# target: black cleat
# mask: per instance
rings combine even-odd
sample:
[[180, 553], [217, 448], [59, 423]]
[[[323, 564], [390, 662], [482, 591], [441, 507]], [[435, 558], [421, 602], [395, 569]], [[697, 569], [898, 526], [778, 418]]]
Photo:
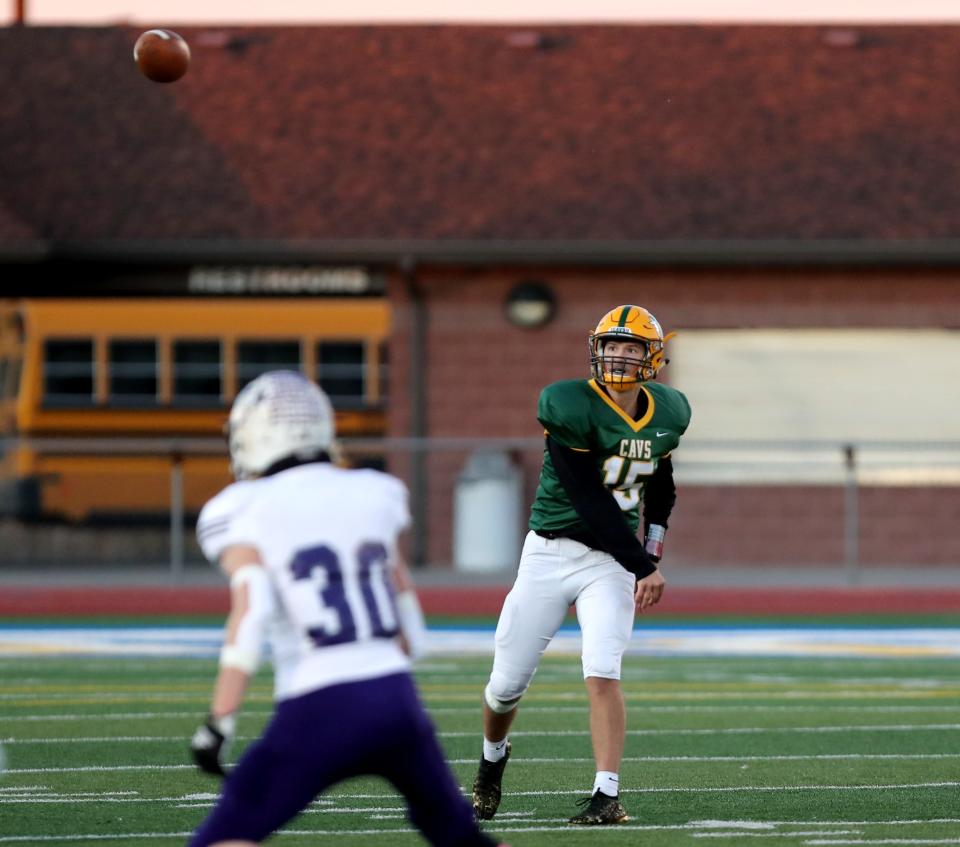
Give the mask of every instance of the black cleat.
[[578, 805], [583, 807], [583, 811], [569, 819], [569, 824], [584, 825], [608, 825], [621, 823], [630, 819], [617, 797], [611, 797], [598, 790], [590, 797], [577, 801]]
[[511, 745], [508, 741], [506, 748], [506, 752], [503, 758], [496, 762], [490, 762], [481, 756], [480, 764], [473, 785], [472, 797], [474, 811], [479, 820], [491, 820], [497, 812], [501, 799], [501, 784], [503, 772], [511, 752]]

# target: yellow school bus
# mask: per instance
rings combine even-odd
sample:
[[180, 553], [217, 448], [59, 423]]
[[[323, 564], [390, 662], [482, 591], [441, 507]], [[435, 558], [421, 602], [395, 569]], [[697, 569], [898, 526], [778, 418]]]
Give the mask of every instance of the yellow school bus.
[[383, 298], [195, 299], [173, 297], [98, 299], [41, 298], [0, 301], [0, 418], [4, 448], [0, 466], [0, 514], [26, 519], [51, 517], [77, 519], [166, 514], [170, 503], [171, 453], [160, 441], [178, 444], [189, 438], [195, 446], [180, 455], [186, 511], [193, 513], [230, 479], [225, 446], [219, 441], [232, 399], [240, 388], [265, 370], [297, 369], [314, 379], [328, 392], [336, 410], [339, 435], [382, 436], [385, 431], [385, 344], [389, 330], [389, 308]]

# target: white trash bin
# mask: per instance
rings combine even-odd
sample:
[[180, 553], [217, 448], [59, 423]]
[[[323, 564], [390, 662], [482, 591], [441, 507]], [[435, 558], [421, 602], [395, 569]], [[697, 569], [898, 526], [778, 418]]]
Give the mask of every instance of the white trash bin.
[[511, 460], [508, 454], [502, 451], [480, 450], [471, 454], [458, 478], [454, 496], [453, 559], [457, 571], [474, 572], [494, 572], [516, 567], [521, 547], [521, 522], [523, 518], [522, 489], [522, 472]]

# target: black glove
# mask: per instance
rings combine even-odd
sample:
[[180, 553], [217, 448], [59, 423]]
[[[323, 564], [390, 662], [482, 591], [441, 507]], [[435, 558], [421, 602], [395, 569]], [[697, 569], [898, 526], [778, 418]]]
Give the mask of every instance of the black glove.
[[191, 740], [190, 747], [194, 762], [205, 773], [220, 776], [227, 776], [223, 766], [223, 760], [227, 755], [235, 733], [236, 719], [232, 714], [219, 718], [215, 718], [211, 715], [195, 732]]
[[646, 552], [653, 563], [659, 563], [663, 554], [663, 546], [666, 528], [661, 525], [655, 524], [650, 524], [647, 529], [644, 547]]

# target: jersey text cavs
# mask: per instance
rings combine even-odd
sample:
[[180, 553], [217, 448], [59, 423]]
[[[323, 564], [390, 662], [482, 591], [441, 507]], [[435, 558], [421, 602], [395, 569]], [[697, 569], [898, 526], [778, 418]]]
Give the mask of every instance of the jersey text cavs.
[[[644, 383], [640, 390], [647, 395], [647, 412], [638, 420], [634, 420], [615, 404], [594, 379], [561, 381], [546, 387], [541, 393], [537, 415], [548, 435], [565, 447], [594, 454], [604, 483], [612, 492], [633, 530], [639, 525], [639, 509], [646, 480], [655, 472], [658, 462], [676, 448], [690, 421], [690, 407], [685, 396], [677, 390], [655, 382]], [[529, 524], [530, 529], [536, 531], [576, 530], [583, 526], [554, 470], [549, 451], [545, 450], [543, 467]]]

